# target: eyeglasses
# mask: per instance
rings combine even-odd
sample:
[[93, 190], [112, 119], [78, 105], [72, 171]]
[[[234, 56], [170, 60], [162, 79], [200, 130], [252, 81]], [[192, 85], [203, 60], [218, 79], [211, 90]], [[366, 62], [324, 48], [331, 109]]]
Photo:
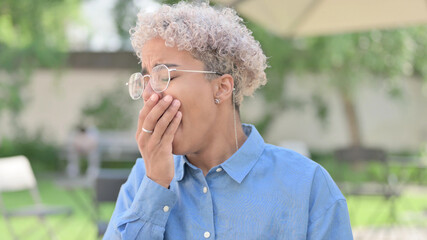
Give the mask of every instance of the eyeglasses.
[[130, 97], [134, 100], [136, 100], [140, 98], [145, 88], [148, 84], [149, 80], [152, 88], [155, 92], [160, 93], [167, 89], [171, 79], [170, 74], [171, 71], [186, 72], [199, 73], [220, 74], [216, 72], [210, 71], [188, 70], [169, 69], [166, 65], [162, 64], [153, 68], [151, 75], [142, 75], [142, 73], [138, 72], [131, 75], [128, 82], [126, 83], [127, 87], [128, 85]]

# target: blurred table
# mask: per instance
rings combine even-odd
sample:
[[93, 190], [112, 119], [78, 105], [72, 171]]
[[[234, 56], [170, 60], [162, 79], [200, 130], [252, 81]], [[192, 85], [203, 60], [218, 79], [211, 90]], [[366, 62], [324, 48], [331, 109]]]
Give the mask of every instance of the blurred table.
[[117, 199], [121, 186], [125, 183], [132, 169], [101, 169], [98, 176], [95, 180], [94, 208], [96, 212], [96, 221], [98, 234], [98, 238], [99, 237], [103, 236], [107, 228], [111, 216], [110, 214], [107, 218], [104, 214], [104, 217], [102, 216], [100, 206], [103, 203], [115, 203]]
[[[389, 168], [394, 169], [398, 169], [400, 175], [405, 177], [399, 180], [400, 184], [405, 184], [409, 182], [412, 178], [417, 179], [419, 185], [423, 185], [423, 177], [427, 176], [427, 162], [423, 161], [421, 157], [417, 156], [404, 156], [390, 155], [389, 158]], [[414, 176], [415, 173], [418, 176]]]
[[93, 205], [100, 201], [115, 201], [121, 186], [127, 179], [132, 169], [100, 169], [98, 175], [93, 179], [89, 179], [85, 177], [69, 178], [60, 178], [55, 181], [56, 185], [65, 190], [68, 195], [81, 211], [89, 215], [92, 220], [98, 220], [98, 215], [97, 210]]
[[95, 200], [102, 201], [116, 201], [121, 185], [125, 183], [132, 169], [101, 169], [94, 183], [95, 191]]

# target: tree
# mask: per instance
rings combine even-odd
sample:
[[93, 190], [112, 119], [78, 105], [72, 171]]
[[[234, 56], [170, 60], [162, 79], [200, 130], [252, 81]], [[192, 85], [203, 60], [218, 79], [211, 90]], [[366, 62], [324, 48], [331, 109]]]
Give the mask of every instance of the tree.
[[[286, 106], [286, 99], [282, 93], [285, 76], [290, 73], [304, 74], [311, 73], [327, 76], [329, 85], [336, 89], [342, 101], [351, 138], [351, 147], [358, 147], [362, 145], [360, 130], [354, 99], [360, 86], [366, 84], [365, 80], [368, 76], [370, 80], [382, 81], [389, 86], [389, 92], [391, 96], [399, 96], [401, 83], [409, 76], [415, 76], [421, 79], [427, 80], [427, 58], [426, 49], [427, 35], [425, 26], [393, 30], [375, 30], [367, 32], [317, 37], [293, 39], [283, 39], [273, 36], [255, 25], [251, 24], [250, 28], [254, 31], [254, 35], [261, 43], [266, 53], [270, 58], [269, 64], [273, 67], [268, 71], [269, 77], [269, 84], [261, 91], [267, 101], [280, 101], [275, 107]], [[320, 104], [320, 113], [326, 113], [324, 104]], [[267, 114], [267, 122], [271, 117], [277, 109]]]
[[0, 81], [0, 118], [4, 112], [10, 112], [12, 117], [11, 126], [17, 128], [17, 117], [23, 108], [28, 96], [24, 90], [30, 80], [30, 76], [34, 69], [38, 67], [58, 68], [62, 66], [65, 61], [67, 48], [66, 33], [66, 26], [69, 19], [77, 17], [80, 0], [39, 0], [35, 1], [17, 0], [2, 0], [0, 4], [0, 72], [1, 76]]

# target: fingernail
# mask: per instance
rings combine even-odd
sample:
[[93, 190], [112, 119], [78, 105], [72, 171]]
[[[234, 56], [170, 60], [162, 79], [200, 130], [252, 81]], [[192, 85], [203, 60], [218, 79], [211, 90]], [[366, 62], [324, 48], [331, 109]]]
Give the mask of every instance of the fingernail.
[[179, 101], [180, 100], [175, 99], [172, 104], [174, 106], [178, 106], [180, 104]]
[[168, 96], [165, 96], [163, 100], [166, 102], [171, 102], [172, 101], [172, 97], [170, 95], [166, 95]]
[[150, 99], [151, 101], [155, 101], [157, 99], [157, 95], [156, 94], [152, 94], [154, 95], [151, 95]]

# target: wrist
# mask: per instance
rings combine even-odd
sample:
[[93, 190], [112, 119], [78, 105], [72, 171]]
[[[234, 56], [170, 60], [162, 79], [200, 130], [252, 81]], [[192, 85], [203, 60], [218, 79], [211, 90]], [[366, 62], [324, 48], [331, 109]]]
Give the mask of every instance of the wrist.
[[170, 189], [170, 183], [163, 183], [157, 182], [158, 184], [168, 189]]
[[148, 177], [153, 181], [165, 188], [169, 189], [170, 187], [171, 180], [157, 179], [152, 178], [148, 176], [146, 177]]

